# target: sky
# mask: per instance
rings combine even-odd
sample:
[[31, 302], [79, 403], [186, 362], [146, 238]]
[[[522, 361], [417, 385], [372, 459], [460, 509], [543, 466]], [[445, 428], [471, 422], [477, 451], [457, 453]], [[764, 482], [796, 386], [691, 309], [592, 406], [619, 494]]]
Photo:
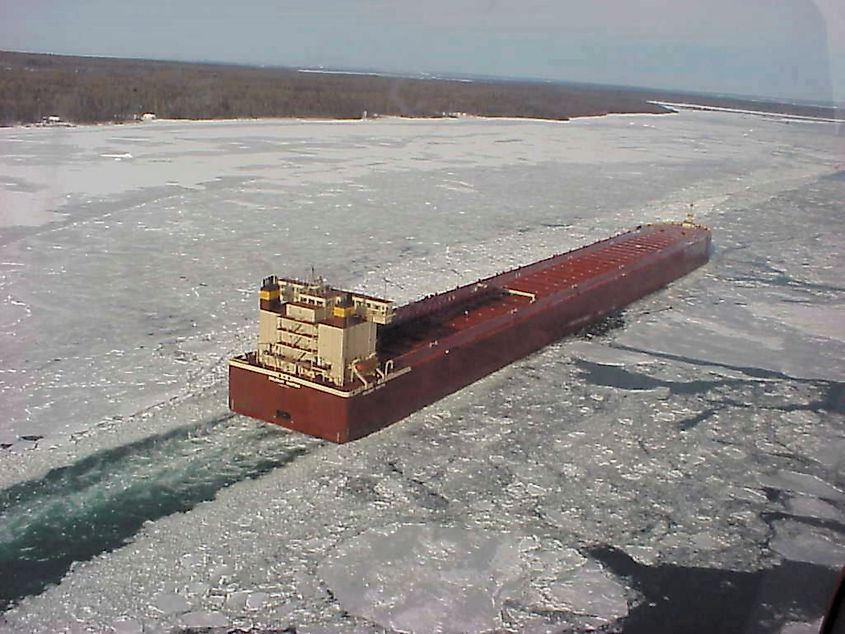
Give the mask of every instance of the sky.
[[845, 1], [837, 0], [509, 0], [0, 0], [0, 49], [63, 54], [221, 62], [277, 66], [367, 69], [404, 73], [444, 73], [611, 84], [826, 102], [845, 102]]

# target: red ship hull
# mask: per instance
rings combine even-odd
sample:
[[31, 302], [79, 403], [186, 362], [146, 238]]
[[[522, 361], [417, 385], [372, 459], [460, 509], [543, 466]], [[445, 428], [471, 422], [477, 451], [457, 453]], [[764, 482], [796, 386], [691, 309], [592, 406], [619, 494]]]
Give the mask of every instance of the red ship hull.
[[[366, 391], [350, 394], [287, 384], [272, 373], [251, 367], [248, 354], [230, 364], [229, 406], [233, 411], [338, 443], [355, 440], [398, 421], [412, 413], [662, 287], [708, 262], [711, 233], [704, 227], [668, 224], [645, 227], [405, 306], [398, 309], [392, 355], [398, 369], [395, 377]], [[486, 288], [506, 289], [506, 294], [483, 302], [474, 297], [481, 284]]]

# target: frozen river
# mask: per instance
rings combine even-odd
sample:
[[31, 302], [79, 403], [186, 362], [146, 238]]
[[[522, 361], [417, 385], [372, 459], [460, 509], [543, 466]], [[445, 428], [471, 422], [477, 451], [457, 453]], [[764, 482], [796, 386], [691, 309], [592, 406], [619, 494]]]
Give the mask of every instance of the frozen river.
[[[0, 631], [159, 632], [198, 628], [315, 632], [448, 631], [813, 632], [845, 556], [844, 308], [845, 142], [835, 125], [732, 113], [683, 112], [664, 116], [618, 116], [565, 122], [466, 119], [450, 120], [159, 122], [125, 127], [0, 129], [0, 608]], [[697, 219], [713, 227], [714, 252], [710, 264], [632, 307], [602, 330], [560, 342], [364, 440], [338, 447], [226, 413], [225, 359], [251, 346], [256, 330], [257, 286], [267, 273], [304, 277], [313, 267], [330, 282], [406, 301], [559, 252], [645, 222], [682, 219], [692, 202]]]

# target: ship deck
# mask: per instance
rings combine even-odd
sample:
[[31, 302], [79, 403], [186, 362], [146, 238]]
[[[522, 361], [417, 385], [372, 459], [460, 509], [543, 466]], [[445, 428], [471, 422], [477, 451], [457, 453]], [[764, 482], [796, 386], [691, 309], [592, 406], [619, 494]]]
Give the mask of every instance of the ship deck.
[[379, 353], [386, 359], [396, 358], [414, 351], [435, 346], [439, 340], [505, 314], [514, 309], [527, 304], [531, 301], [528, 297], [503, 293], [497, 293], [486, 297], [481, 301], [450, 306], [449, 309], [408, 321], [388, 329], [379, 336]]
[[670, 247], [701, 239], [707, 231], [694, 226], [678, 224], [661, 224], [647, 226], [565, 253], [481, 280], [445, 293], [429, 297], [399, 308], [393, 324], [384, 328], [379, 336], [379, 353], [383, 360], [394, 359], [421, 349], [434, 347], [441, 340], [453, 334], [470, 329], [541, 299], [563, 292], [577, 289], [602, 277], [629, 268]]

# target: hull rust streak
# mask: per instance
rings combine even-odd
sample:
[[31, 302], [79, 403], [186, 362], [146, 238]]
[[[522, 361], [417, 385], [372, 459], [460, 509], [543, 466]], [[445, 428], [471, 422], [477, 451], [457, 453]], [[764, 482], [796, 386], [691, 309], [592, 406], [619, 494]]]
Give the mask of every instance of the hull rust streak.
[[708, 228], [688, 222], [646, 225], [608, 239], [396, 308], [387, 300], [349, 293], [326, 286], [321, 280], [305, 282], [267, 277], [261, 290], [258, 349], [229, 360], [229, 408], [235, 412], [338, 443], [358, 439], [398, 421], [412, 413], [662, 287], [708, 262], [711, 238]]

